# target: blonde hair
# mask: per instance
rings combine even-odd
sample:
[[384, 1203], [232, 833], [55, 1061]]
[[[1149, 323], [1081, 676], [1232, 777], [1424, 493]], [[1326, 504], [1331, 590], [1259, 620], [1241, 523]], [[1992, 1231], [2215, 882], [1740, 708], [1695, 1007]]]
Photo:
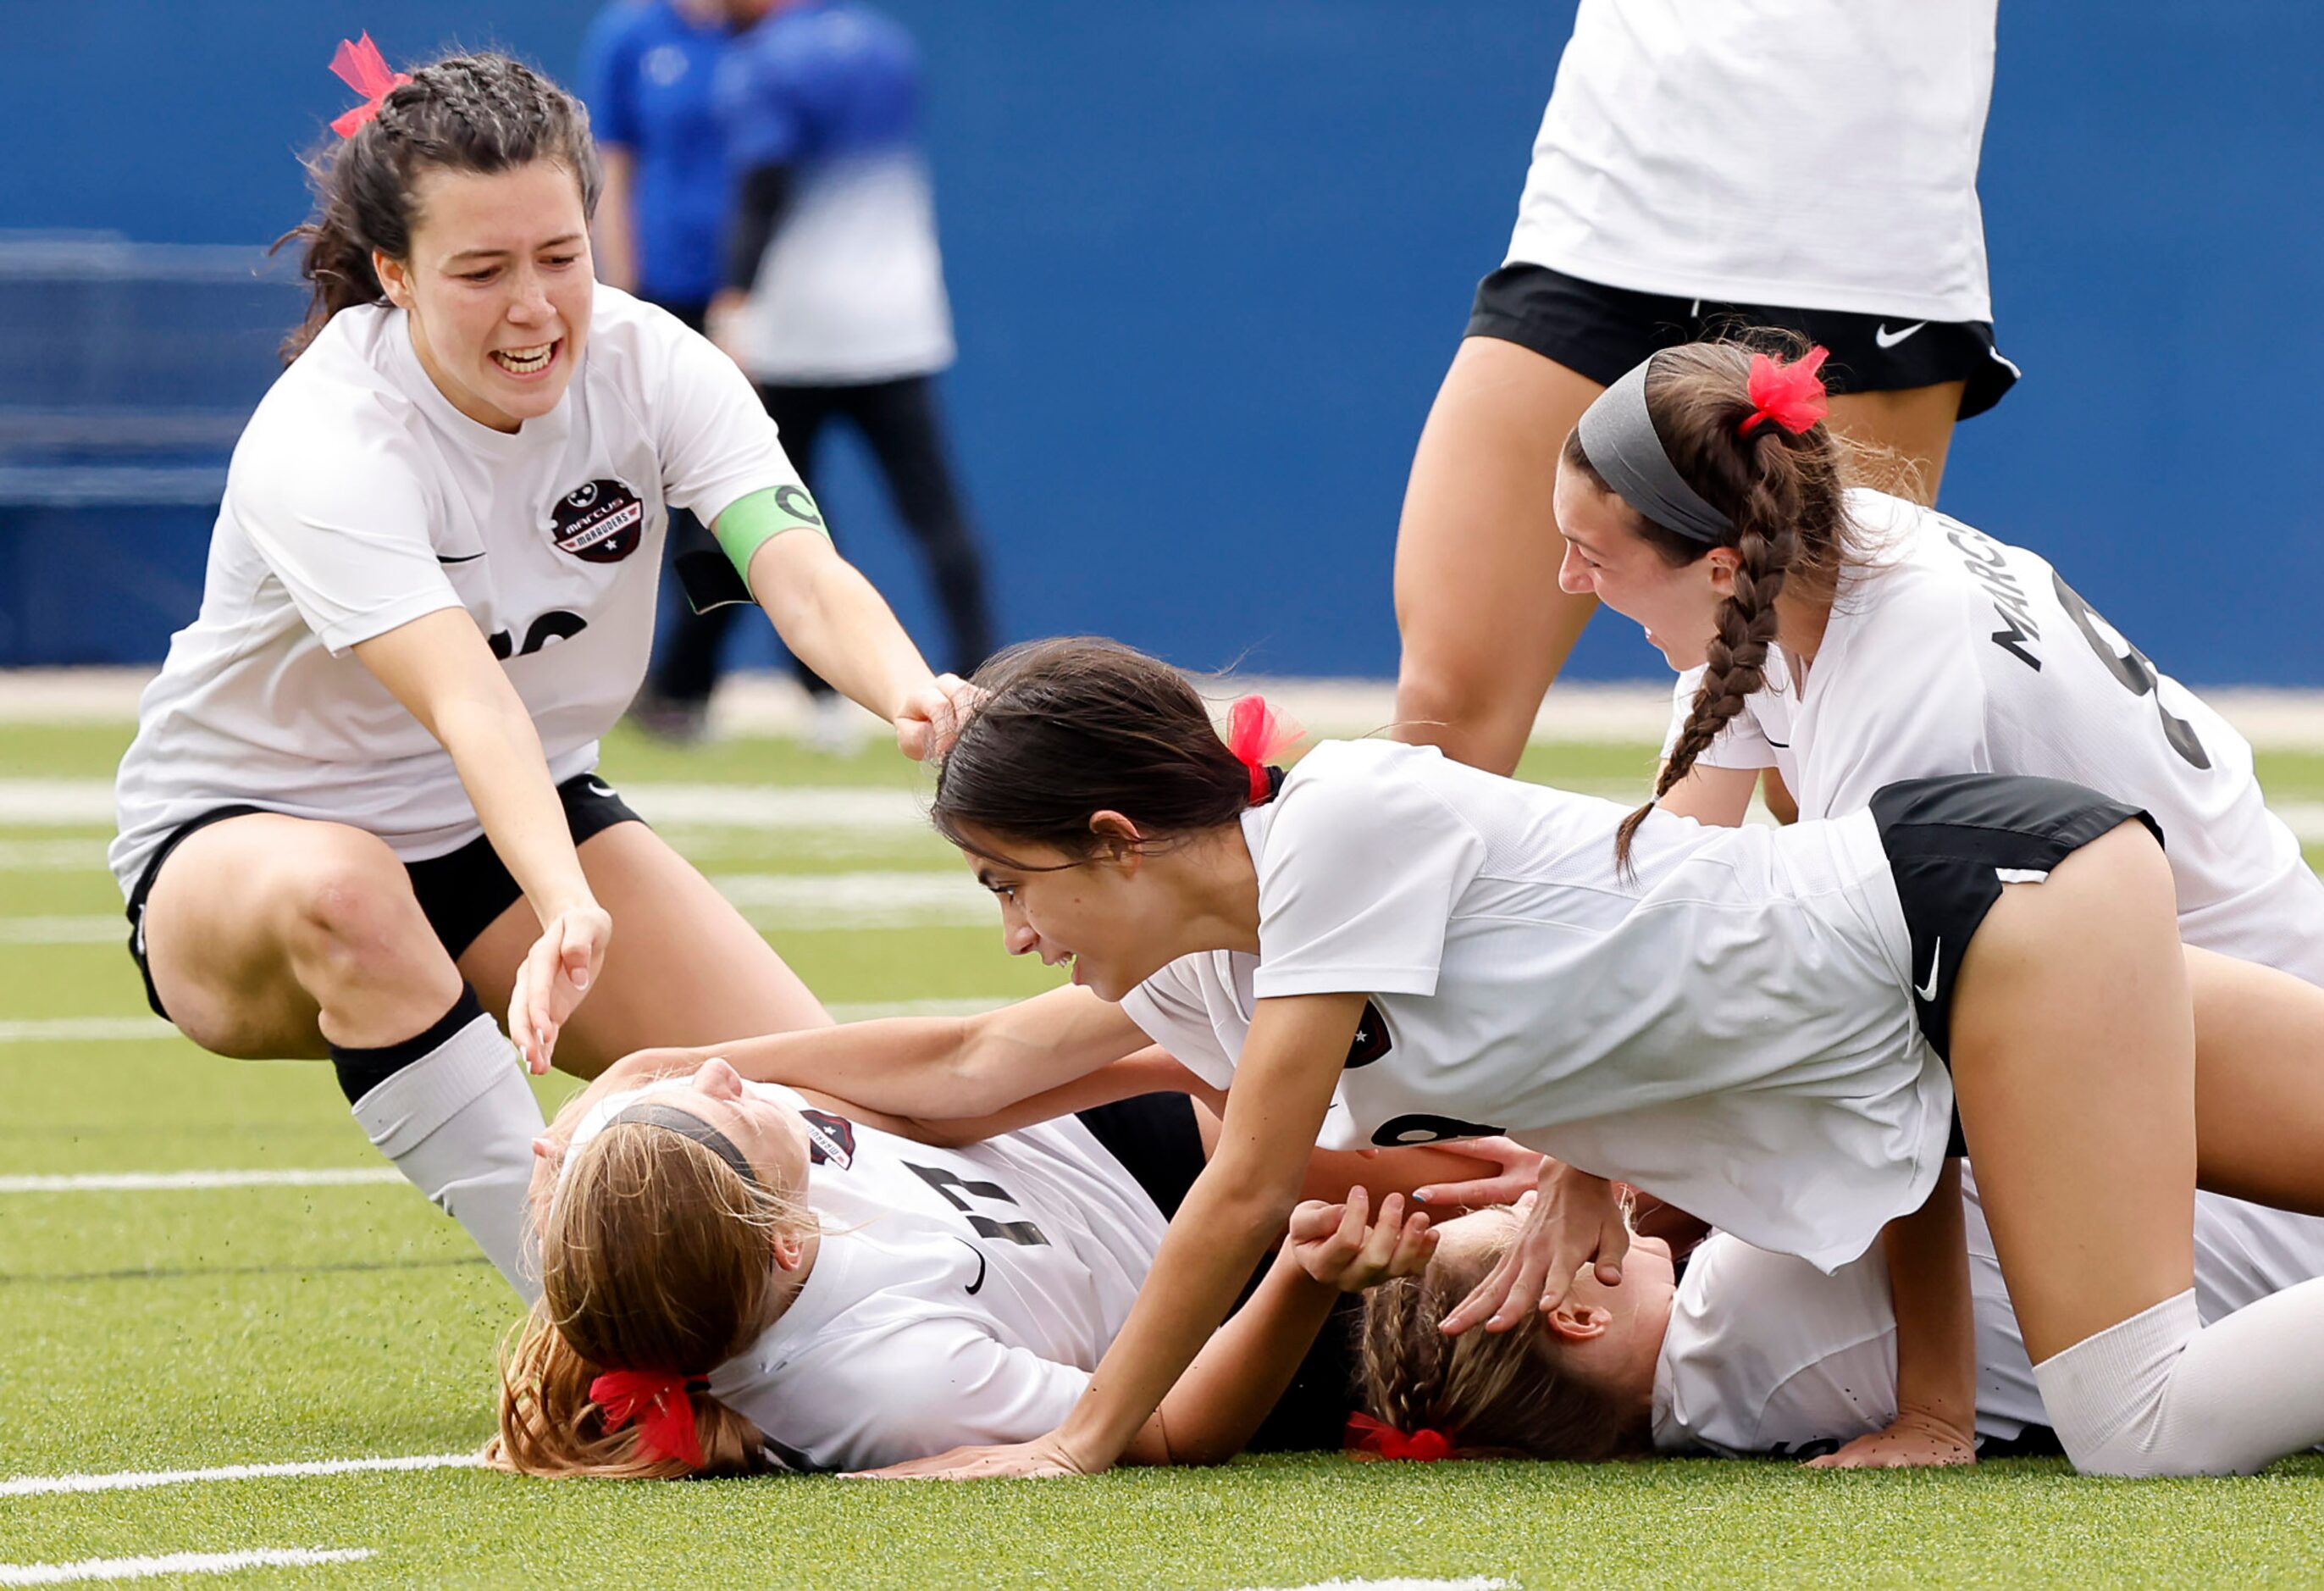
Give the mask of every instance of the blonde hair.
[[741, 1351], [780, 1312], [773, 1245], [780, 1237], [812, 1232], [816, 1217], [798, 1198], [752, 1186], [713, 1151], [678, 1133], [642, 1123], [611, 1124], [577, 1151], [540, 1223], [542, 1295], [502, 1350], [499, 1433], [486, 1447], [485, 1460], [496, 1468], [541, 1477], [661, 1478], [748, 1473], [768, 1467], [765, 1439], [752, 1423], [696, 1386], [687, 1392], [705, 1462], [698, 1471], [675, 1457], [645, 1454], [637, 1425], [609, 1431], [588, 1387], [603, 1372], [629, 1369], [699, 1377]]
[[1566, 1366], [1563, 1348], [1537, 1311], [1505, 1333], [1476, 1328], [1447, 1337], [1440, 1322], [1481, 1280], [1507, 1247], [1507, 1236], [1496, 1243], [1440, 1253], [1423, 1274], [1382, 1283], [1366, 1293], [1360, 1335], [1359, 1396], [1370, 1417], [1406, 1433], [1432, 1429], [1447, 1436], [1460, 1458], [1519, 1457], [1596, 1463], [1645, 1449], [1628, 1410], [1606, 1387]]

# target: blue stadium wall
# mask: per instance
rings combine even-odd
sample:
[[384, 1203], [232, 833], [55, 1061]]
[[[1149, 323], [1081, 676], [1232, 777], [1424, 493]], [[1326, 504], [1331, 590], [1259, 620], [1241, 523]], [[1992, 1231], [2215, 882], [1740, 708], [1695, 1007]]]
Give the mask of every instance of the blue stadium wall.
[[[1498, 263], [1572, 5], [1499, 0], [1192, 0], [1138, 7], [1049, 0], [889, 0], [926, 45], [942, 225], [963, 354], [945, 387], [959, 458], [991, 553], [1007, 633], [1109, 632], [1198, 667], [1243, 660], [1271, 671], [1388, 675], [1396, 662], [1388, 567], [1409, 454], [1480, 274]], [[2324, 364], [2323, 113], [2314, 90], [2324, 13], [2309, 0], [2132, 0], [2099, 10], [2006, 2], [1982, 183], [2002, 345], [2028, 375], [2004, 406], [1960, 432], [1943, 503], [1960, 516], [2046, 552], [2163, 666], [2193, 681], [2318, 684], [2311, 612], [2324, 567], [2314, 436]], [[294, 154], [346, 100], [324, 67], [336, 39], [369, 25], [397, 59], [453, 43], [501, 45], [569, 75], [589, 6], [549, 0], [82, 0], [6, 5], [0, 42], [0, 227], [115, 229], [140, 240], [244, 244], [271, 239], [304, 207]], [[198, 585], [206, 516], [193, 513], [0, 513], [0, 661], [153, 658]], [[931, 644], [938, 635], [919, 576], [859, 457], [831, 463], [824, 494], [846, 544]], [[1573, 667], [1582, 676], [1650, 677], [1661, 665], [1621, 624], [1598, 624]], [[1734, 131], [1780, 161], [1780, 129]]]

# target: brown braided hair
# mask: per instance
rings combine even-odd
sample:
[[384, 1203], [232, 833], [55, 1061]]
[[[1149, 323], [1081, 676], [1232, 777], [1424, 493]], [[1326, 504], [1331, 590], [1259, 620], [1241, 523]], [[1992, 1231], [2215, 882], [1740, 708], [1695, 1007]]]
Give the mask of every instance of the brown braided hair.
[[1452, 1253], [1442, 1250], [1423, 1274], [1383, 1282], [1366, 1292], [1360, 1330], [1359, 1392], [1365, 1413], [1403, 1432], [1434, 1429], [1447, 1435], [1460, 1458], [1521, 1457], [1598, 1463], [1646, 1450], [1651, 1443], [1641, 1425], [1608, 1388], [1565, 1367], [1560, 1346], [1537, 1311], [1505, 1333], [1475, 1328], [1447, 1337], [1440, 1322], [1483, 1278], [1507, 1246], [1507, 1237]]
[[449, 57], [419, 68], [384, 97], [375, 116], [348, 138], [333, 140], [305, 162], [317, 202], [315, 217], [275, 241], [274, 249], [296, 240], [303, 244], [300, 269], [313, 295], [305, 319], [285, 340], [280, 352], [286, 365], [296, 358], [341, 309], [388, 301], [374, 265], [374, 253], [407, 260], [418, 218], [413, 197], [420, 174], [432, 168], [489, 175], [545, 160], [570, 173], [579, 187], [585, 215], [594, 217], [603, 179], [586, 107], [549, 79], [504, 54], [479, 53]]
[[[1741, 436], [1738, 429], [1756, 409], [1747, 389], [1751, 356], [1785, 340], [1784, 335], [1761, 332], [1748, 339], [1687, 344], [1656, 354], [1645, 384], [1649, 414], [1678, 475], [1732, 523], [1729, 537], [1712, 545], [1664, 528], [1632, 512], [1630, 527], [1673, 569], [1697, 562], [1717, 545], [1731, 547], [1738, 556], [1732, 593], [1720, 606], [1702, 680], [1680, 735], [1656, 781], [1653, 799], [1628, 815], [1617, 832], [1616, 856], [1627, 867], [1635, 834], [1659, 800], [1679, 783], [1764, 680], [1766, 652], [1777, 635], [1776, 599], [1792, 581], [1821, 593], [1834, 589], [1840, 569], [1858, 557], [1843, 504], [1852, 458], [1821, 421], [1796, 436], [1769, 423]], [[1567, 438], [1562, 459], [1602, 493], [1609, 489], [1582, 450], [1578, 430]]]

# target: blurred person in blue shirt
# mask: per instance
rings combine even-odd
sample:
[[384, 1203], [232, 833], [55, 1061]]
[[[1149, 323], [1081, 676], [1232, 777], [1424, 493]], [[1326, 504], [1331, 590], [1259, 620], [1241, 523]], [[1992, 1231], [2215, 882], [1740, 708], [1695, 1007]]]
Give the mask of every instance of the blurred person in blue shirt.
[[[733, 198], [722, 284], [711, 305], [710, 331], [753, 380], [791, 458], [814, 489], [817, 440], [832, 421], [852, 423], [879, 465], [899, 519], [925, 557], [951, 636], [949, 665], [967, 673], [991, 651], [993, 635], [981, 556], [947, 458], [933, 378], [953, 362], [954, 347], [936, 229], [931, 184], [919, 141], [920, 59], [911, 35], [895, 20], [852, 0], [722, 0], [727, 20], [740, 30], [718, 63], [714, 98]], [[652, 679], [650, 724], [674, 730], [698, 724], [716, 679], [718, 649], [733, 608], [687, 615]], [[822, 702], [839, 708], [827, 685], [802, 667], [801, 679]], [[839, 739], [838, 718], [819, 711], [823, 734]]]

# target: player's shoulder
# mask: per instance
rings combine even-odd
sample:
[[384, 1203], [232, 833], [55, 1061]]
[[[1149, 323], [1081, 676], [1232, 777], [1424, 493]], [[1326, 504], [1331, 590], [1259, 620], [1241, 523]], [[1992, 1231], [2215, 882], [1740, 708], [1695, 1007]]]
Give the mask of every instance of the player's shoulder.
[[422, 421], [418, 403], [397, 373], [387, 339], [401, 333], [401, 314], [383, 307], [363, 306], [339, 310], [277, 379], [252, 414], [233, 452], [228, 487], [289, 489], [302, 484], [366, 473], [376, 467], [418, 468], [422, 458], [415, 438]]
[[634, 412], [642, 412], [650, 398], [662, 393], [673, 380], [690, 380], [715, 350], [677, 317], [663, 309], [617, 288], [599, 282], [594, 286], [589, 346], [583, 378], [595, 393], [612, 389]]

